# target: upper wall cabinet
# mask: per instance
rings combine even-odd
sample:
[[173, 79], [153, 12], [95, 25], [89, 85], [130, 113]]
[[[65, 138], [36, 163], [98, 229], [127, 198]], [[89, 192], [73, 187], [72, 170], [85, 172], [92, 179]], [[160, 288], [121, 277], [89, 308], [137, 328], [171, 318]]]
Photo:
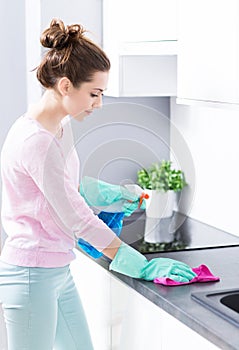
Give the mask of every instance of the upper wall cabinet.
[[196, 104], [206, 101], [210, 106], [239, 104], [239, 0], [198, 0], [194, 1], [186, 0], [180, 0], [178, 10], [178, 70], [177, 103]]
[[140, 0], [103, 0], [103, 48], [110, 58], [112, 67], [110, 73], [108, 87], [106, 94], [110, 96], [176, 96], [177, 56], [177, 35], [176, 6], [177, 0], [148, 0], [147, 2]]

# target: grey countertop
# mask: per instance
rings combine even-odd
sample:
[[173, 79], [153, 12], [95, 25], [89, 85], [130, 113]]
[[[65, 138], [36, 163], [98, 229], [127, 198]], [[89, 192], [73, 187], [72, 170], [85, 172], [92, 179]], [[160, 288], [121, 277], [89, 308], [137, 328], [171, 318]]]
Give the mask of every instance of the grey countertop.
[[[156, 257], [168, 257], [182, 261], [193, 267], [203, 264], [207, 265], [213, 274], [220, 277], [220, 282], [214, 282], [196, 283], [187, 285], [170, 287], [156, 284], [142, 280], [134, 279], [112, 271], [110, 272], [120, 280], [128, 285], [152, 302], [198, 333], [205, 338], [222, 349], [239, 349], [239, 328], [218, 315], [191, 298], [191, 293], [196, 292], [226, 289], [232, 289], [239, 288], [239, 246], [229, 246], [227, 247], [217, 247], [201, 249], [197, 249], [149, 254], [144, 254], [149, 260]], [[214, 228], [190, 219], [190, 228], [200, 232], [200, 229], [206, 231], [221, 234], [222, 232]], [[109, 265], [108, 260], [103, 257], [94, 261], [101, 266], [107, 270]], [[122, 239], [131, 245], [133, 232], [131, 236], [129, 229], [126, 236], [122, 233]], [[233, 237], [229, 234], [229, 240]], [[135, 228], [130, 229], [135, 230]]]

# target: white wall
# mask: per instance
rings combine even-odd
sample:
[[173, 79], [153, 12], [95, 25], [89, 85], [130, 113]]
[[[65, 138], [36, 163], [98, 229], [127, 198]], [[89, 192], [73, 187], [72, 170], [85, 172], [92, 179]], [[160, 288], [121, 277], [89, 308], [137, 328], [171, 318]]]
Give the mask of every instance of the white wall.
[[0, 102], [0, 149], [7, 131], [12, 123], [26, 108], [26, 94], [25, 77], [26, 73], [25, 54], [25, 14], [24, 1], [22, 0], [17, 1], [11, 0], [0, 0], [0, 21], [1, 43], [0, 65], [1, 69]]
[[[0, 20], [1, 46], [0, 65], [1, 69], [0, 102], [0, 150], [6, 135], [11, 125], [26, 109], [26, 85], [25, 81], [26, 73], [25, 50], [25, 11], [24, 0], [20, 0], [16, 1], [12, 0], [0, 0]], [[2, 310], [0, 305], [0, 350], [6, 350], [7, 346], [5, 330], [5, 326], [3, 322]], [[0, 251], [1, 249], [1, 233], [0, 235]], [[0, 182], [0, 194], [1, 192], [1, 180]]]
[[[186, 142], [193, 158], [195, 173], [195, 189], [194, 198], [191, 203], [191, 208], [189, 216], [213, 226], [239, 236], [239, 231], [238, 218], [239, 208], [238, 204], [239, 194], [238, 178], [239, 176], [239, 116], [238, 111], [224, 109], [193, 106], [177, 105], [174, 97], [171, 100], [171, 121], [182, 135]], [[173, 150], [176, 146], [176, 136], [171, 131], [171, 145]], [[185, 169], [186, 176], [192, 165], [188, 164]], [[190, 179], [191, 185], [194, 179]]]
[[[1, 149], [3, 142], [10, 127], [17, 117], [26, 111], [26, 67], [25, 44], [25, 11], [24, 0], [20, 0], [16, 1], [12, 0], [0, 0], [0, 21], [1, 43], [0, 65], [1, 69], [0, 102], [0, 149]], [[1, 233], [0, 235], [0, 251], [1, 249]], [[0, 182], [0, 194], [1, 192], [1, 180]]]
[[86, 29], [90, 31], [88, 34], [92, 37], [95, 42], [101, 43], [102, 33], [102, 1], [100, 0], [70, 0], [72, 1], [64, 0], [41, 0], [41, 15], [42, 29], [48, 26], [52, 18], [61, 18], [66, 24], [81, 23]]

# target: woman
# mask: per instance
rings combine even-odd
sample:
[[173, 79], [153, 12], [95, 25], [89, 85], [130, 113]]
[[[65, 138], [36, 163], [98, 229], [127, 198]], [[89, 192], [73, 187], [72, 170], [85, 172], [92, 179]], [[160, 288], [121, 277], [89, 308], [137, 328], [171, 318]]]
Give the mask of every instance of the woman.
[[23, 116], [19, 117], [9, 131], [2, 149], [1, 158], [2, 182], [2, 224], [8, 236], [2, 251], [0, 265], [0, 299], [2, 303], [8, 336], [8, 350], [26, 350], [77, 349], [88, 350], [93, 348], [83, 310], [68, 266], [74, 258], [73, 250], [76, 239], [83, 238], [112, 260], [109, 268], [139, 279], [152, 280], [156, 277], [167, 276], [180, 281], [188, 281], [195, 276], [189, 266], [178, 261], [167, 259], [154, 259], [149, 262], [145, 257], [124, 243], [94, 214], [78, 191], [79, 164], [75, 148], [69, 149], [66, 115], [81, 121], [102, 105], [102, 95], [107, 86], [110, 63], [103, 50], [87, 38], [80, 24], [65, 26], [61, 20], [52, 20], [49, 27], [41, 34], [41, 44], [48, 49], [37, 69], [37, 78], [45, 89], [40, 101], [31, 107]]

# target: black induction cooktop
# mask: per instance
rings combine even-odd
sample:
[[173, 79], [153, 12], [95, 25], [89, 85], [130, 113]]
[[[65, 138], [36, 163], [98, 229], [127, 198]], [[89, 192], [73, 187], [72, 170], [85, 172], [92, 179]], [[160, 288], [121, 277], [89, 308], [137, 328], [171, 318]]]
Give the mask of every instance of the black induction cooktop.
[[142, 253], [150, 253], [176, 251], [187, 250], [210, 249], [224, 247], [235, 246], [239, 246], [239, 237], [203, 223], [188, 217], [182, 214], [175, 212], [171, 218], [160, 219], [146, 218], [145, 213], [136, 212], [131, 217], [125, 218], [122, 232], [120, 237]]

